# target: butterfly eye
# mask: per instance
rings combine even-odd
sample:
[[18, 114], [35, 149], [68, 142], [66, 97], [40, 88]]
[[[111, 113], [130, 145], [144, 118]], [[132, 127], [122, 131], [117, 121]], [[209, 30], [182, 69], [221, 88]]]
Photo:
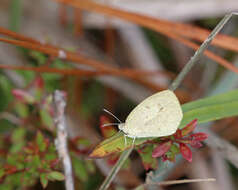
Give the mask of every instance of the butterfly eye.
[[163, 109], [164, 111], [164, 107], [159, 104], [158, 107], [159, 107], [159, 111], [158, 112], [162, 111]]

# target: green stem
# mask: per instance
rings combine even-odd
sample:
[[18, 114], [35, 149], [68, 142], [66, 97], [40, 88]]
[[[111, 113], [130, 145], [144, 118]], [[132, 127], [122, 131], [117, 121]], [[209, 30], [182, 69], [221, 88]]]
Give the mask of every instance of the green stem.
[[202, 55], [202, 54], [214, 38], [217, 34], [223, 27], [228, 21], [232, 16], [235, 13], [230, 13], [225, 16], [213, 30], [207, 38], [202, 44], [192, 57], [191, 57], [189, 61], [178, 75], [169, 87], [170, 90], [173, 91], [177, 89], [177, 88], [181, 83], [185, 77], [186, 75], [191, 69], [199, 59]]
[[99, 190], [106, 190], [109, 186], [116, 175], [122, 166], [123, 164], [129, 156], [133, 149], [134, 148], [130, 148], [130, 149], [124, 151], [121, 155], [119, 159], [115, 165], [114, 165], [109, 174], [104, 181], [102, 185], [101, 185]]

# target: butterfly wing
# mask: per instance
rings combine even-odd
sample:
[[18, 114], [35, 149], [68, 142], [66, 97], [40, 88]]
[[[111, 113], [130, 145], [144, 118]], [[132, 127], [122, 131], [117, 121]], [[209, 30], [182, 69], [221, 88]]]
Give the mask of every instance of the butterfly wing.
[[127, 136], [136, 137], [156, 137], [167, 136], [173, 134], [177, 129], [183, 116], [180, 104], [177, 98], [173, 92], [169, 90], [164, 90], [153, 95], [147, 98], [134, 108], [127, 118], [125, 124], [123, 131], [129, 135]]

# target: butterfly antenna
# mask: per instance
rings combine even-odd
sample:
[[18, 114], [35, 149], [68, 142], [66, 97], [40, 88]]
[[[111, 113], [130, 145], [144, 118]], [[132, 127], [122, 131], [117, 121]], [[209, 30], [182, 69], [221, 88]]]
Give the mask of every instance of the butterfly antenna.
[[121, 123], [122, 123], [119, 118], [118, 118], [113, 114], [109, 111], [105, 109], [102, 110], [107, 113], [113, 117], [118, 121]]
[[119, 125], [121, 123], [107, 123], [105, 124], [104, 124], [100, 127], [105, 127], [115, 125]]

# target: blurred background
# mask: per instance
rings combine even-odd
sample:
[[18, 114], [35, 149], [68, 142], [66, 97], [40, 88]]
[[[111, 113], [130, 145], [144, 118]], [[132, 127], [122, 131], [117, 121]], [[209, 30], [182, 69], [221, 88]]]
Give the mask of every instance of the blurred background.
[[[194, 50], [169, 35], [173, 32], [173, 28], [186, 38], [187, 33], [195, 33], [195, 37], [190, 37], [199, 46], [209, 33], [227, 13], [238, 11], [238, 0], [232, 0], [106, 0], [94, 1], [107, 6], [157, 19], [153, 21], [144, 19], [136, 15], [127, 19], [119, 19], [115, 12], [108, 14], [99, 14], [96, 7], [89, 4], [80, 9], [51, 0], [0, 0], [0, 37], [3, 37], [3, 28], [8, 29], [35, 40], [43, 44], [49, 44], [73, 52], [79, 56], [78, 64], [68, 58], [64, 51], [55, 56], [39, 52], [34, 49], [28, 49], [5, 43], [0, 43], [0, 65], [8, 66], [13, 65], [22, 66], [23, 69], [0, 69], [0, 151], [0, 162], [2, 167], [6, 164], [5, 160], [21, 150], [28, 142], [34, 140], [36, 131], [40, 130], [53, 144], [54, 129], [49, 106], [46, 97], [56, 89], [67, 91], [67, 104], [66, 115], [69, 135], [72, 140], [72, 156], [76, 189], [97, 189], [119, 156], [115, 155], [102, 159], [89, 159], [88, 154], [96, 145], [109, 136], [100, 126], [104, 122], [116, 123], [113, 118], [101, 110], [105, 108], [124, 121], [132, 109], [145, 98], [160, 90], [166, 89], [171, 82], [194, 53]], [[232, 164], [223, 156], [232, 152], [221, 153], [217, 148], [205, 146], [193, 153], [193, 163], [181, 160], [175, 164], [166, 164], [161, 162], [155, 172], [146, 171], [144, 167], [138, 152], [133, 152], [128, 162], [119, 173], [110, 189], [132, 189], [148, 181], [159, 181], [170, 179], [216, 178], [217, 182], [175, 185], [165, 187], [151, 186], [147, 189], [186, 189], [233, 190], [238, 189], [238, 174], [237, 165]], [[237, 74], [220, 65], [213, 59], [203, 56], [189, 74], [176, 92], [181, 104], [204, 97], [228, 91], [237, 88], [238, 80]], [[238, 66], [237, 50], [232, 49], [232, 44], [238, 47], [238, 16], [234, 16], [223, 28], [222, 33], [237, 41], [224, 41], [228, 44], [226, 49], [214, 46], [208, 47], [214, 54]], [[238, 121], [236, 116], [214, 122], [206, 123], [207, 128], [215, 133], [221, 138], [234, 145], [238, 144]], [[0, 181], [0, 189], [42, 189], [39, 175], [27, 174], [28, 177], [17, 176], [15, 181], [9, 178]], [[64, 70], [69, 69], [73, 70], [88, 71], [88, 73], [49, 73], [49, 69], [45, 71], [25, 71], [25, 67], [49, 67]], [[100, 73], [94, 73], [95, 69], [91, 67], [90, 63], [103, 64], [103, 68], [111, 68], [112, 70]], [[34, 107], [29, 99], [22, 101], [21, 96], [23, 92], [33, 94], [38, 107]], [[51, 181], [45, 189], [64, 189], [63, 182]], [[170, 26], [170, 34], [163, 33], [163, 28]], [[13, 134], [23, 137], [14, 142]], [[18, 148], [12, 145], [22, 143], [22, 147]], [[111, 132], [115, 133], [117, 127], [111, 128]], [[20, 96], [16, 90], [21, 88]], [[8, 164], [17, 162], [7, 160]], [[12, 37], [6, 31], [5, 36]], [[175, 25], [182, 22], [186, 25]], [[74, 147], [76, 141], [79, 148]], [[151, 22], [154, 27], [148, 27]], [[200, 32], [200, 28], [207, 29]], [[19, 128], [25, 128], [22, 132]], [[107, 10], [98, 10], [102, 12]]]

